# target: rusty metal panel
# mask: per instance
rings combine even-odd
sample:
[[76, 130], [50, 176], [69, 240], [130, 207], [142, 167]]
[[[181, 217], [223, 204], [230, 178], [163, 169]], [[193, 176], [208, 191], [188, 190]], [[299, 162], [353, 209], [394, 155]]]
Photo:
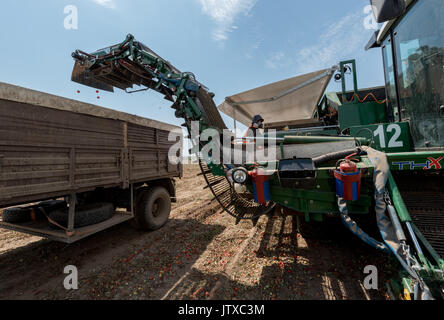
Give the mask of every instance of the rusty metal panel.
[[175, 141], [168, 141], [169, 131], [144, 127], [134, 124], [129, 123], [127, 128], [128, 132], [128, 147], [130, 150], [130, 160], [131, 180], [137, 182], [142, 181], [148, 176], [156, 175], [160, 177], [165, 176], [180, 176], [180, 165], [170, 165], [168, 158], [168, 154], [170, 147], [176, 143]]
[[123, 177], [121, 173], [121, 149], [117, 148], [109, 149], [91, 149], [77, 148], [75, 156], [75, 187], [93, 187], [98, 185], [118, 183], [123, 182]]
[[124, 145], [122, 125], [120, 121], [42, 107], [6, 100], [0, 100], [0, 153], [2, 157], [2, 165], [0, 169], [0, 206], [4, 206], [47, 198], [80, 190], [87, 190], [106, 185], [118, 185], [122, 183], [122, 179], [120, 175], [120, 163], [116, 160]]
[[125, 122], [132, 123], [151, 128], [156, 128], [167, 131], [176, 129], [179, 127], [165, 123], [114, 110], [74, 100], [20, 87], [5, 83], [0, 82], [0, 100], [19, 102], [27, 105], [38, 106], [49, 108], [62, 111], [66, 111], [88, 115], [104, 119], [119, 120]]
[[30, 105], [4, 100], [0, 100], [0, 117], [1, 121], [0, 134], [0, 140], [6, 143], [15, 145], [17, 144], [78, 147], [81, 146], [92, 147], [96, 146], [101, 147], [107, 146], [112, 147], [123, 147], [123, 135], [121, 122], [109, 119], [101, 118], [83, 114]]
[[[130, 183], [169, 177], [180, 176], [179, 168], [172, 172], [168, 170], [167, 151], [173, 143], [168, 141], [168, 131], [127, 123], [118, 119], [103, 118], [91, 115], [38, 106], [15, 101], [0, 99], [0, 207], [4, 207], [66, 195], [75, 192], [91, 191], [99, 187], [119, 186], [125, 188], [129, 187]], [[156, 134], [158, 141], [156, 145]]]
[[156, 144], [156, 129], [152, 128], [145, 127], [132, 124], [128, 124], [127, 131], [128, 147], [133, 148], [144, 148], [151, 147]]
[[147, 177], [177, 176], [179, 176], [179, 167], [176, 165], [170, 165], [168, 159], [168, 149], [148, 149], [132, 149], [131, 152], [132, 157], [131, 164], [131, 178], [132, 182], [148, 181]]
[[[66, 190], [70, 188], [70, 149], [61, 147], [44, 147], [22, 146], [5, 145], [3, 141], [0, 141], [0, 151], [3, 157], [2, 164], [0, 168], [0, 205], [6, 205], [12, 202], [16, 204], [23, 195], [38, 198], [42, 195], [62, 190]], [[2, 136], [2, 129], [0, 129], [0, 136]]]
[[157, 151], [154, 149], [132, 149], [131, 173], [131, 179], [135, 181], [139, 181], [143, 180], [148, 176], [155, 176], [159, 175], [159, 171], [157, 165], [158, 160], [157, 159]]

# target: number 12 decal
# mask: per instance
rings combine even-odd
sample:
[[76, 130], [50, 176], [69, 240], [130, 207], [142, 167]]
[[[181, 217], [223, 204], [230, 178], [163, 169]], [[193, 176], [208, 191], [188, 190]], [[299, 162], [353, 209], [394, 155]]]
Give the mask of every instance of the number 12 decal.
[[[397, 124], [390, 124], [387, 128], [387, 133], [392, 133], [394, 130], [394, 133], [388, 144], [388, 148], [399, 148], [404, 146], [404, 145], [403, 141], [398, 141], [401, 135], [401, 127]], [[387, 147], [386, 142], [386, 136], [384, 130], [384, 125], [380, 125], [374, 133], [374, 137], [379, 137], [380, 141], [380, 147], [384, 149], [385, 148]]]

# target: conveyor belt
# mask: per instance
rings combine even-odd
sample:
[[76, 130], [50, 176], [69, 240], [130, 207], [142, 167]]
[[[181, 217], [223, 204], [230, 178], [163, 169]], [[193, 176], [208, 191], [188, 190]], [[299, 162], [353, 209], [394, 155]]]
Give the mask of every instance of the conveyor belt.
[[442, 177], [404, 177], [397, 180], [404, 201], [414, 223], [428, 241], [442, 258], [444, 258], [444, 190]]
[[227, 128], [215, 104], [213, 100], [207, 91], [201, 88], [197, 93], [197, 97], [199, 101], [202, 106], [204, 114], [206, 118], [207, 123], [216, 128], [222, 131]]
[[411, 192], [403, 192], [402, 195], [414, 223], [425, 237], [439, 254], [444, 258], [444, 192], [427, 192], [421, 191], [415, 192], [409, 191]]
[[[252, 194], [238, 194], [226, 177], [214, 176], [207, 164], [204, 160], [200, 159], [199, 161], [201, 170], [207, 184], [217, 200], [227, 213], [236, 218], [236, 223], [238, 223], [242, 220], [252, 220], [255, 225], [259, 218], [263, 215], [267, 214], [273, 210], [275, 206], [275, 204], [271, 202], [264, 206], [255, 202], [253, 198]], [[202, 110], [207, 124], [208, 124], [218, 129], [222, 132], [226, 127], [212, 98], [207, 91], [200, 88], [197, 94], [197, 101], [199, 106]]]
[[[213, 95], [189, 73], [182, 73], [171, 65], [168, 61], [161, 58], [146, 46], [134, 40], [133, 35], [128, 35], [123, 43], [89, 54], [79, 50], [75, 51], [71, 56], [76, 60], [72, 77], [73, 81], [105, 90], [111, 91], [115, 88], [126, 90], [136, 85], [146, 87], [141, 90], [152, 89], [164, 95], [166, 99], [174, 102], [172, 108], [176, 110], [175, 115], [185, 120], [184, 127], [191, 131], [193, 119], [200, 122], [199, 131], [209, 127], [217, 129], [221, 133], [227, 128], [213, 100]], [[256, 221], [259, 217], [272, 211], [276, 204], [269, 202], [266, 206], [255, 203], [252, 194], [238, 194], [226, 178], [214, 176], [205, 161], [200, 160], [200, 166], [208, 186], [223, 208], [238, 221], [245, 219]], [[198, 144], [196, 137], [192, 137], [189, 131], [193, 144]], [[200, 150], [204, 145], [200, 142]], [[140, 90], [134, 90], [130, 92], [136, 92]]]

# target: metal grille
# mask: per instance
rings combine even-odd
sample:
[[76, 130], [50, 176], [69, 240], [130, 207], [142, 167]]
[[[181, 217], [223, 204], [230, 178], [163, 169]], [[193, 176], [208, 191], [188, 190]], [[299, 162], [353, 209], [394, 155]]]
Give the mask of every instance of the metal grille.
[[413, 221], [417, 227], [438, 253], [442, 257], [444, 257], [444, 192], [416, 191], [409, 191], [401, 193], [405, 202]]
[[241, 194], [236, 192], [226, 177], [222, 177], [214, 176], [205, 162], [201, 159], [199, 159], [199, 164], [203, 175], [210, 189], [219, 203], [227, 213], [236, 218], [237, 222], [249, 219], [256, 223], [261, 216], [270, 213], [274, 209], [275, 205], [273, 202], [269, 202], [266, 206], [255, 203], [249, 194]]
[[227, 129], [227, 128], [214, 102], [208, 92], [202, 88], [200, 88], [197, 94], [198, 99], [201, 103], [204, 114], [208, 124], [212, 126], [221, 130]]

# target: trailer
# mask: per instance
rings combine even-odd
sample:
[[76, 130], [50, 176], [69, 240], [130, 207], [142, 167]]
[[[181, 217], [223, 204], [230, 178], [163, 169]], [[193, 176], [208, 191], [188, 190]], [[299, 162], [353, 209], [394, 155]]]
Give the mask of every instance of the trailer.
[[158, 229], [167, 222], [172, 202], [176, 201], [174, 178], [182, 178], [182, 164], [169, 162], [169, 149], [182, 140], [181, 129], [175, 126], [125, 113], [0, 82], [0, 208], [4, 208], [0, 227], [68, 243], [72, 243], [95, 233], [129, 220], [134, 226], [149, 230]]

